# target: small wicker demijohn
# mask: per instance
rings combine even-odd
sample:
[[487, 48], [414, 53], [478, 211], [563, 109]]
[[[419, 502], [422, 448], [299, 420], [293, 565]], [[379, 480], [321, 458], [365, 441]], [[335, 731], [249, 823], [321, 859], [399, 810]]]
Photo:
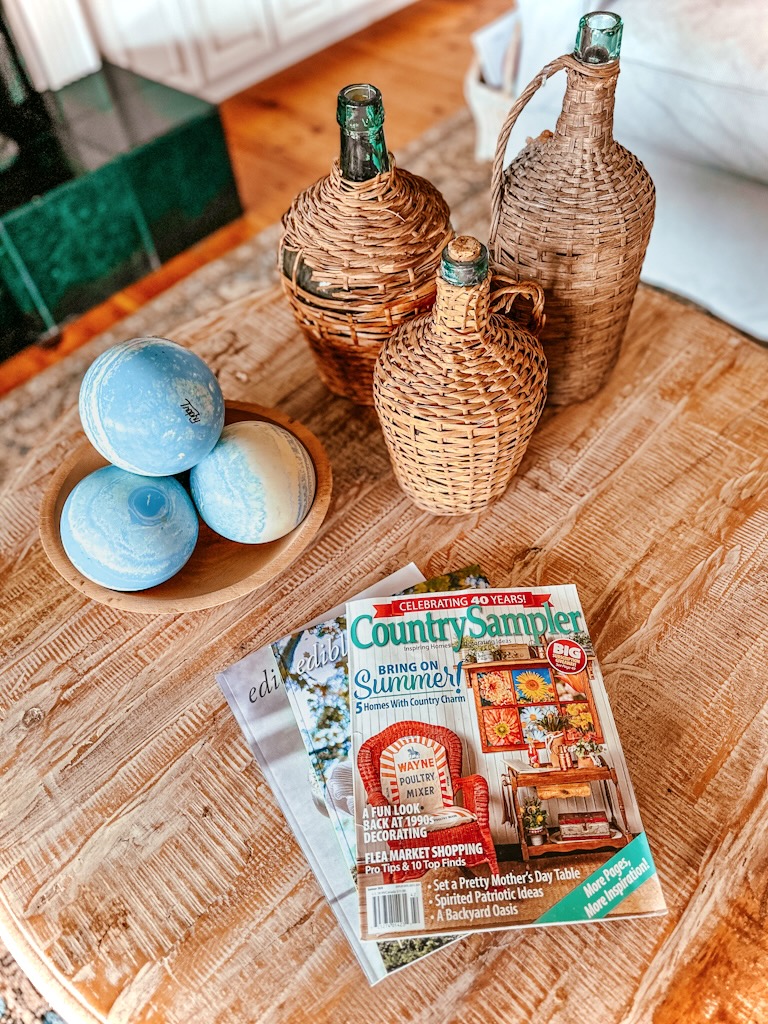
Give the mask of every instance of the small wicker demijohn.
[[[641, 162], [612, 138], [615, 89], [619, 72], [618, 59], [622, 28], [621, 18], [612, 13], [595, 12], [581, 18], [575, 53], [553, 60], [523, 91], [511, 109], [500, 134], [493, 168], [490, 248], [494, 261], [515, 278], [534, 278], [542, 284], [546, 298], [547, 324], [542, 336], [549, 367], [549, 401], [562, 406], [588, 398], [603, 386], [617, 360], [654, 220], [655, 188]], [[503, 161], [511, 130], [524, 106], [551, 75], [562, 68], [567, 71], [567, 86], [561, 113], [554, 132], [546, 132], [529, 143], [504, 171]]]
[[436, 188], [425, 179], [397, 167], [386, 146], [383, 130], [384, 112], [380, 91], [367, 83], [343, 88], [338, 96], [337, 115], [341, 133], [341, 154], [327, 175], [298, 195], [284, 216], [279, 261], [283, 289], [310, 344], [319, 375], [330, 390], [362, 404], [373, 405], [372, 382], [373, 369], [381, 342], [402, 322], [431, 307], [435, 294], [435, 275], [442, 249], [453, 234], [448, 206]]
[[[374, 402], [398, 483], [419, 507], [438, 515], [458, 515], [480, 511], [503, 494], [518, 467], [546, 401], [547, 367], [537, 334], [543, 323], [543, 292], [534, 282], [519, 282], [489, 273], [487, 249], [471, 236], [459, 236], [445, 248], [437, 281], [437, 299], [433, 310], [401, 326], [381, 348], [374, 375]], [[515, 323], [500, 311], [511, 312], [514, 301], [521, 296], [528, 300], [532, 333]]]

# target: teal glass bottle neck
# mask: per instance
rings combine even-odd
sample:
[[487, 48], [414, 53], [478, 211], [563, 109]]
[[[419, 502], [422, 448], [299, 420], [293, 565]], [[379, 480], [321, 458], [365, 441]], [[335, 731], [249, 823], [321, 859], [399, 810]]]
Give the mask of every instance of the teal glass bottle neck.
[[440, 275], [449, 284], [464, 287], [470, 287], [482, 283], [488, 276], [489, 266], [488, 249], [472, 236], [459, 236], [445, 247], [441, 255]]
[[384, 109], [380, 90], [369, 84], [357, 84], [347, 86], [339, 92], [337, 104], [337, 120], [340, 126], [340, 165], [343, 178], [356, 182], [366, 181], [390, 169], [389, 157], [383, 128], [384, 120]]
[[623, 28], [622, 18], [613, 12], [595, 11], [582, 16], [579, 23], [574, 52], [574, 56], [583, 63], [592, 65], [609, 64], [619, 61]]

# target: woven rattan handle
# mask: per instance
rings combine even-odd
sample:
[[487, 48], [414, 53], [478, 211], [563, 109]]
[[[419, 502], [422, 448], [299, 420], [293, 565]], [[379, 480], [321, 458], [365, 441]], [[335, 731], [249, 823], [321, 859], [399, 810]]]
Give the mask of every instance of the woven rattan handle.
[[574, 66], [576, 60], [570, 55], [563, 55], [546, 65], [522, 92], [511, 108], [499, 134], [492, 173], [492, 193], [491, 198], [492, 220], [490, 238], [493, 247], [498, 225], [503, 189], [503, 166], [506, 149], [514, 124], [525, 106], [542, 85], [559, 70]]
[[[538, 338], [545, 323], [544, 308], [544, 293], [542, 288], [537, 282], [529, 280], [517, 282], [505, 276], [495, 273], [491, 303], [492, 312], [504, 312]], [[530, 300], [531, 306], [526, 323], [520, 323], [518, 316], [513, 314], [513, 306], [517, 299], [522, 297]]]

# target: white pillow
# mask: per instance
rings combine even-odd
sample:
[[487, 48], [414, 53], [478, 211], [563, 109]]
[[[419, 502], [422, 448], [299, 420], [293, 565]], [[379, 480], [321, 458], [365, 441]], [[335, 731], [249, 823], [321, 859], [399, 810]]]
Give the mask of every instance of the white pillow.
[[428, 833], [466, 824], [477, 821], [477, 817], [470, 811], [460, 806], [454, 805], [442, 809], [438, 811], [432, 811], [432, 821], [424, 825], [424, 827]]
[[[768, 21], [765, 0], [731, 0], [726, 4], [712, 0], [606, 0], [597, 6], [584, 0], [518, 0], [522, 37], [517, 87], [518, 94], [546, 63], [573, 50], [580, 16], [596, 9], [616, 11], [624, 22], [614, 127], [615, 137], [643, 159], [644, 144], [678, 157], [768, 182]], [[525, 117], [525, 134], [531, 135], [553, 126], [562, 100], [562, 72], [528, 105], [540, 111], [537, 128]], [[507, 157], [514, 156], [526, 141], [517, 132]]]
[[418, 804], [421, 810], [430, 813], [436, 813], [444, 807], [453, 803], [453, 794], [445, 750], [441, 744], [428, 737], [413, 735], [399, 738], [382, 752], [380, 759], [380, 780], [382, 791], [392, 805], [405, 804]]
[[350, 815], [354, 814], [353, 785], [353, 777], [352, 766], [349, 760], [335, 763], [326, 776], [326, 791], [331, 804], [336, 808]]

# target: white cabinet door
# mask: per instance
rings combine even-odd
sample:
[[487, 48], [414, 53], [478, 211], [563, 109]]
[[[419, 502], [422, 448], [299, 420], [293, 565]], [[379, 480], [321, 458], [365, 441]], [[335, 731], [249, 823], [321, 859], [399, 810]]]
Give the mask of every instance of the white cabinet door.
[[[79, 0], [87, 5], [102, 53], [112, 62], [153, 79], [216, 102], [318, 51], [413, 0]], [[43, 5], [61, 0], [34, 0]]]
[[101, 60], [82, 11], [75, 0], [58, 0], [54, 6], [47, 0], [5, 0], [5, 13], [34, 85], [37, 90], [56, 89], [99, 69]]
[[270, 5], [279, 43], [289, 43], [319, 27], [333, 21], [340, 11], [336, 0], [266, 0]]
[[[269, 19], [264, 0], [194, 0], [199, 29], [199, 52], [206, 82], [210, 82], [230, 75], [238, 69], [255, 63], [274, 48], [275, 38]], [[254, 77], [258, 73], [254, 67]]]
[[370, 24], [381, 18], [385, 17], [393, 12], [414, 2], [414, 0], [334, 0], [336, 15], [346, 15], [351, 18], [351, 24]]
[[195, 42], [196, 32], [196, 18], [190, 16], [190, 4], [185, 0], [87, 0], [89, 11], [103, 52], [109, 60], [147, 77], [187, 91], [197, 92], [205, 81]]

